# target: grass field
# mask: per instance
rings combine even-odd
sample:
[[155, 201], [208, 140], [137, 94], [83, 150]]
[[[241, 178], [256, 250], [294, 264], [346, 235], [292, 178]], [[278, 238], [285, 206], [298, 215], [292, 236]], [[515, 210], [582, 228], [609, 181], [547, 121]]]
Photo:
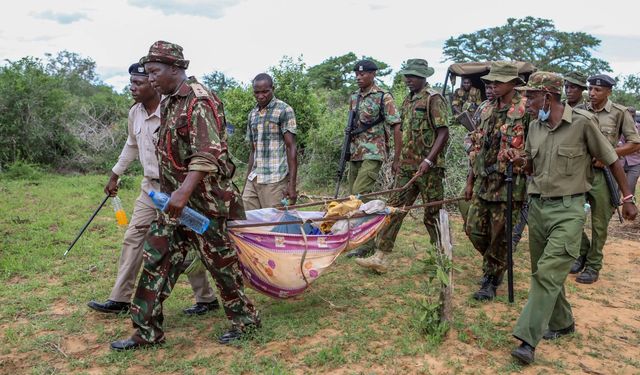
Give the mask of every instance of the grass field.
[[[539, 345], [535, 367], [523, 368], [510, 359], [509, 353], [516, 342], [509, 334], [527, 297], [529, 263], [526, 240], [515, 255], [516, 302], [511, 306], [506, 300], [506, 285], [499, 288], [499, 298], [493, 303], [477, 303], [470, 298], [481, 275], [480, 258], [461, 231], [461, 220], [453, 215], [451, 224], [454, 230], [454, 320], [448, 337], [439, 345], [418, 330], [418, 303], [424, 296], [424, 270], [421, 262], [428, 239], [421, 218], [408, 216], [393, 253], [391, 271], [382, 277], [363, 270], [344, 256], [300, 298], [286, 301], [274, 300], [250, 290], [248, 294], [261, 312], [263, 325], [253, 338], [232, 346], [220, 346], [215, 340], [229, 325], [222, 311], [195, 318], [184, 316], [180, 310], [194, 303], [188, 282], [183, 276], [164, 306], [167, 343], [162, 347], [122, 353], [109, 351], [109, 342], [132, 334], [130, 317], [98, 314], [85, 306], [90, 299], [106, 300], [114, 281], [124, 229], [118, 228], [110, 205], [104, 208], [66, 259], [62, 254], [103, 197], [104, 176], [68, 176], [46, 175], [36, 179], [0, 180], [0, 348], [0, 374], [108, 373], [291, 374], [316, 373], [349, 374], [466, 373], [473, 374], [521, 372], [531, 374], [579, 373], [606, 374], [640, 374], [640, 244], [637, 237], [629, 239], [609, 238], [602, 280], [592, 286], [577, 285], [570, 277], [566, 287], [576, 315], [578, 332], [567, 339]], [[138, 181], [131, 181], [119, 192], [129, 216], [138, 191]], [[637, 232], [638, 222], [625, 224]]]

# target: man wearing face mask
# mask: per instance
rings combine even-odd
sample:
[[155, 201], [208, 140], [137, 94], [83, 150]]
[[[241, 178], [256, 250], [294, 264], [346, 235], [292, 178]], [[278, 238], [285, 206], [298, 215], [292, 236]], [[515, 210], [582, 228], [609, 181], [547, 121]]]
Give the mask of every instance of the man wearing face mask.
[[[591, 206], [592, 237], [590, 242], [587, 234], [583, 232], [579, 257], [572, 268], [571, 273], [580, 273], [576, 278], [576, 282], [590, 284], [597, 281], [603, 264], [603, 248], [606, 242], [608, 225], [615, 208], [610, 203], [610, 192], [606, 182], [603, 169], [605, 165], [599, 159], [593, 159], [593, 177], [592, 188], [587, 194], [587, 200]], [[609, 98], [616, 80], [604, 74], [598, 74], [588, 78], [589, 86], [589, 102], [585, 108], [597, 117], [600, 130], [615, 150], [619, 158], [640, 150], [640, 137], [635, 128], [635, 123], [628, 112], [626, 107], [612, 102]], [[625, 137], [626, 142], [622, 145], [617, 145], [621, 136]]]
[[[576, 331], [570, 304], [565, 297], [564, 284], [572, 264], [579, 253], [579, 238], [585, 219], [584, 210], [585, 194], [590, 188], [591, 159], [595, 158], [610, 166], [613, 175], [622, 188], [623, 195], [628, 196], [630, 192], [628, 187], [623, 185], [626, 180], [618, 156], [606, 138], [600, 133], [595, 116], [587, 111], [573, 108], [560, 102], [563, 79], [558, 74], [547, 72], [537, 72], [532, 74], [526, 87], [527, 111], [532, 114], [538, 113], [538, 119], [531, 122], [524, 151], [512, 148], [506, 151], [503, 156], [505, 161], [511, 161], [532, 176], [527, 190], [530, 198], [529, 221], [529, 241], [531, 261], [531, 284], [527, 301], [513, 331], [513, 335], [522, 342], [511, 355], [526, 365], [534, 361], [535, 348], [542, 339], [553, 340]], [[634, 220], [638, 210], [631, 200], [627, 199], [622, 204], [623, 215], [630, 220]]]
[[[468, 213], [465, 231], [473, 244], [483, 257], [483, 275], [481, 288], [473, 295], [474, 299], [482, 301], [494, 299], [507, 265], [507, 244], [505, 240], [507, 201], [507, 186], [504, 179], [508, 164], [499, 157], [509, 148], [523, 149], [525, 137], [529, 121], [529, 115], [525, 113], [525, 98], [515, 91], [515, 87], [525, 83], [518, 75], [518, 69], [515, 64], [507, 62], [495, 62], [491, 64], [490, 73], [480, 78], [493, 84], [493, 93], [495, 97], [482, 111], [478, 127], [471, 135], [471, 145], [469, 155], [471, 165], [465, 190], [465, 198], [469, 201], [473, 197]], [[526, 180], [521, 169], [514, 166], [512, 215], [515, 222], [525, 196]]]

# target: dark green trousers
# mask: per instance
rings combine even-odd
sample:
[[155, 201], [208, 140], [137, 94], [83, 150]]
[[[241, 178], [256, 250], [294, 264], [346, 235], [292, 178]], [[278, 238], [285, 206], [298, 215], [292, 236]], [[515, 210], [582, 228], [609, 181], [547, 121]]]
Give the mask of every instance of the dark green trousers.
[[579, 254], [580, 238], [585, 219], [584, 206], [585, 200], [584, 196], [571, 197], [567, 196], [554, 200], [546, 200], [538, 198], [531, 198], [529, 205], [529, 241], [531, 261], [531, 279], [528, 300], [521, 313], [513, 332], [515, 337], [535, 347], [539, 342], [547, 329], [556, 330], [566, 328], [574, 322], [570, 304], [566, 298], [564, 284], [572, 265]]
[[581, 240], [580, 255], [585, 256], [586, 260], [585, 266], [597, 271], [601, 270], [603, 262], [603, 249], [606, 242], [608, 226], [615, 208], [610, 204], [610, 195], [604, 175], [601, 169], [594, 168], [594, 179], [592, 183], [592, 189], [586, 194], [587, 200], [591, 206], [591, 227], [592, 237], [590, 241], [586, 233], [583, 231]]

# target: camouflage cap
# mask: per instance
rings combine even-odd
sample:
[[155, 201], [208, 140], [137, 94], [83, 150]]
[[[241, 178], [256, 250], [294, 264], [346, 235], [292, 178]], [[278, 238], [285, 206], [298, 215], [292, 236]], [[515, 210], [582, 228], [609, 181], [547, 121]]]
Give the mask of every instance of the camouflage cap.
[[518, 68], [516, 64], [510, 62], [504, 61], [497, 61], [491, 63], [490, 71], [489, 74], [482, 76], [481, 79], [485, 81], [494, 82], [509, 82], [515, 80], [520, 84], [525, 84], [524, 80], [518, 75]]
[[427, 78], [434, 74], [434, 69], [428, 66], [428, 62], [423, 59], [411, 59], [407, 60], [405, 69], [401, 70], [399, 73], [403, 75], [412, 75]]
[[587, 88], [587, 75], [581, 72], [577, 71], [574, 71], [567, 73], [563, 76], [565, 81], [584, 88]]
[[564, 82], [562, 77], [558, 74], [550, 72], [541, 71], [532, 73], [527, 84], [524, 86], [516, 88], [516, 90], [527, 91], [542, 91], [560, 95], [562, 92]]
[[152, 44], [147, 55], [140, 59], [139, 63], [143, 65], [150, 62], [158, 62], [176, 66], [182, 69], [187, 69], [189, 64], [189, 60], [185, 60], [183, 54], [183, 48], [176, 44], [164, 41], [157, 41]]

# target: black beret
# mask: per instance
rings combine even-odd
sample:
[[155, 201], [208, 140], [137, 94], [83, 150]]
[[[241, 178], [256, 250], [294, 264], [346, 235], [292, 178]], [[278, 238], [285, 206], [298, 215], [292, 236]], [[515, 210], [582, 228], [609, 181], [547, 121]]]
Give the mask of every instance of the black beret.
[[607, 75], [603, 74], [598, 74], [596, 75], [590, 76], [587, 80], [590, 85], [594, 86], [598, 86], [611, 88], [611, 87], [615, 86], [616, 82], [613, 78]]
[[144, 76], [148, 76], [148, 74], [145, 69], [144, 66], [138, 63], [135, 63], [130, 66], [128, 71], [130, 75]]
[[377, 71], [378, 69], [377, 65], [372, 61], [368, 60], [360, 60], [355, 64], [354, 71], [356, 72], [361, 71], [365, 71], [369, 72], [373, 71]]

